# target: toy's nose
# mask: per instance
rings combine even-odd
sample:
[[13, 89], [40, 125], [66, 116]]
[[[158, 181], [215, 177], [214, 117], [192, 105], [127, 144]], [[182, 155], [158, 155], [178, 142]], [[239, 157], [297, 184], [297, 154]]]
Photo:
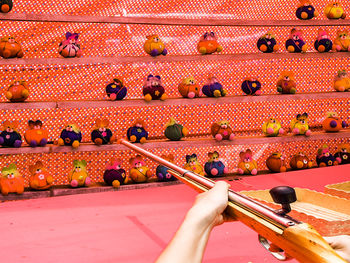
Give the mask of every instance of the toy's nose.
[[330, 125], [333, 129], [334, 128], [337, 126], [337, 122], [334, 120], [333, 119], [330, 123]]

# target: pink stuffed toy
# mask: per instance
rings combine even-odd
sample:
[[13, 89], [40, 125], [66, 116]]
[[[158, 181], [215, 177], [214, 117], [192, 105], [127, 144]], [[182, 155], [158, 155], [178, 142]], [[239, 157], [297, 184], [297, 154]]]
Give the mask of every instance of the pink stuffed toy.
[[59, 46], [59, 54], [64, 57], [66, 58], [71, 57], [80, 57], [82, 56], [82, 52], [80, 48], [80, 45], [78, 41], [79, 34], [77, 33], [73, 33], [67, 32], [66, 35], [66, 40], [62, 41]]

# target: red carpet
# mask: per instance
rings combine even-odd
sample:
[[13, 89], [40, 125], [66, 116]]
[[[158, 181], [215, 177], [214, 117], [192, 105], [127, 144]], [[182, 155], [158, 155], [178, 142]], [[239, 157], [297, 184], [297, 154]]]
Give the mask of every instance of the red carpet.
[[[183, 185], [175, 185], [166, 187], [70, 196], [2, 203], [1, 208], [1, 220], [0, 233], [2, 242], [1, 247], [1, 262], [150, 262], [154, 261], [163, 248], [173, 235], [187, 210], [191, 205], [196, 194], [193, 190]], [[231, 222], [218, 227], [212, 233], [203, 262], [277, 262], [258, 242], [256, 233], [239, 222]], [[264, 175], [231, 182], [235, 190], [244, 190], [264, 189], [279, 185], [286, 185], [303, 187], [323, 191], [324, 185], [349, 180], [350, 170], [350, 165], [316, 169], [305, 171], [291, 172], [284, 174]]]

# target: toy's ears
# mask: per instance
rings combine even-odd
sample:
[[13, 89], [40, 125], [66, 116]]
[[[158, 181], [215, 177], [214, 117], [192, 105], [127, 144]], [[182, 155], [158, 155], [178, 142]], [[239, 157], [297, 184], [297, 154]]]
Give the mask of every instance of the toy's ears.
[[79, 163], [79, 160], [74, 160], [73, 163], [74, 167], [75, 166]]
[[33, 174], [35, 173], [35, 166], [37, 165], [30, 165], [29, 168], [30, 173]]
[[208, 157], [211, 158], [212, 157], [214, 153], [210, 152], [208, 152]]
[[154, 76], [151, 74], [149, 76], [148, 74], [147, 80], [148, 80]]
[[78, 40], [79, 36], [79, 34], [78, 33], [74, 33], [73, 35], [75, 40]]
[[158, 75], [157, 75], [154, 77], [160, 80], [162, 78]]
[[13, 163], [9, 165], [8, 168], [10, 170], [14, 170], [12, 169], [16, 170], [17, 168], [15, 164]]
[[216, 151], [214, 151], [213, 154], [217, 154], [215, 155], [219, 156], [219, 153]]
[[103, 126], [108, 127], [109, 123], [109, 120], [107, 119], [103, 119], [101, 123], [102, 123]]
[[37, 161], [35, 164], [35, 166], [38, 166], [42, 167], [43, 165], [41, 161]]
[[34, 124], [37, 125], [42, 126], [42, 122], [40, 120], [36, 120]]
[[154, 35], [150, 35], [146, 36], [147, 39], [151, 39], [153, 36]]
[[35, 123], [33, 120], [29, 120], [28, 122], [28, 126], [32, 126], [36, 124]]
[[17, 121], [13, 121], [12, 124], [14, 128], [17, 128], [19, 126], [19, 122]]
[[308, 113], [305, 112], [301, 115], [304, 116], [307, 118], [308, 118]]
[[66, 39], [70, 38], [72, 35], [72, 33], [68, 32], [66, 32], [65, 37], [66, 35]]
[[174, 161], [174, 155], [172, 154], [170, 154], [169, 153], [168, 158], [170, 161]]
[[86, 160], [82, 160], [81, 162], [86, 168], [87, 164]]
[[99, 126], [100, 126], [101, 122], [101, 119], [97, 118], [95, 121], [96, 125]]
[[122, 87], [124, 85], [124, 81], [121, 77], [117, 77], [117, 78], [112, 79], [115, 80], [113, 81], [119, 83]]
[[247, 153], [251, 155], [252, 155], [252, 151], [249, 149], [247, 149], [246, 152]]
[[215, 33], [214, 32], [210, 32], [210, 35], [213, 37], [215, 37]]
[[129, 164], [132, 164], [135, 158], [133, 157], [129, 159]]
[[297, 117], [297, 119], [301, 117], [301, 114], [297, 114], [296, 119]]

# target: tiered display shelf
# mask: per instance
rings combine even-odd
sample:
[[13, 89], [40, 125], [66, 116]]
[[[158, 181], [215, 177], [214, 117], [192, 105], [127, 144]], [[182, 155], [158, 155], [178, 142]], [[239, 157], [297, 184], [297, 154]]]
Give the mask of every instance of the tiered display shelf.
[[[143, 118], [148, 125], [151, 140], [142, 146], [157, 154], [176, 153], [176, 164], [183, 165], [186, 154], [197, 153], [201, 164], [205, 162], [209, 151], [217, 150], [232, 171], [237, 165], [240, 151], [251, 147], [261, 170], [265, 170], [265, 158], [274, 151], [283, 151], [288, 157], [302, 150], [314, 160], [316, 149], [326, 142], [334, 151], [339, 142], [350, 142], [350, 130], [337, 133], [325, 133], [320, 131], [321, 120], [327, 111], [336, 111], [344, 120], [349, 121], [350, 93], [332, 92], [332, 79], [337, 70], [344, 68], [349, 70], [350, 52], [317, 53], [312, 47], [318, 27], [329, 28], [333, 36], [337, 30], [350, 26], [350, 20], [337, 20], [315, 19], [308, 21], [295, 20], [290, 14], [284, 18], [274, 11], [265, 21], [266, 12], [257, 12], [262, 15], [252, 15], [245, 2], [239, 2], [241, 19], [237, 19], [238, 15], [223, 14], [216, 16], [208, 12], [209, 17], [173, 17], [166, 14], [141, 15], [136, 11], [123, 16], [122, 11], [111, 14], [116, 7], [108, 9], [108, 5], [114, 5], [116, 1], [104, 1], [100, 4], [107, 7], [103, 12], [94, 12], [89, 9], [76, 10], [78, 15], [70, 15], [65, 8], [49, 10], [41, 0], [33, 2], [19, 1], [20, 11], [0, 15], [0, 21], [5, 35], [13, 32], [18, 27], [17, 34], [23, 34], [25, 56], [21, 59], [0, 59], [0, 72], [3, 76], [3, 92], [14, 79], [28, 77], [32, 94], [28, 101], [23, 103], [8, 103], [3, 100], [0, 104], [2, 120], [20, 119], [20, 131], [22, 135], [29, 119], [40, 118], [49, 131], [51, 141], [55, 141], [66, 122], [77, 122], [83, 133], [83, 144], [77, 149], [52, 145], [40, 148], [23, 147], [19, 148], [0, 148], [0, 161], [1, 167], [15, 161], [28, 184], [28, 165], [40, 159], [54, 174], [56, 185], [67, 185], [66, 176], [74, 159], [87, 159], [90, 175], [95, 183], [101, 182], [105, 165], [113, 157], [123, 158], [123, 166], [127, 170], [129, 158], [135, 155], [120, 144], [97, 146], [90, 143], [90, 135], [95, 117], [110, 119], [112, 131], [119, 137], [125, 137], [126, 130], [136, 118]], [[195, 76], [201, 85], [209, 74], [216, 75], [225, 88], [229, 88], [229, 95], [222, 98], [209, 98], [185, 99], [178, 96], [177, 85], [186, 74]], [[289, 122], [297, 115], [306, 111], [310, 114], [310, 125], [315, 129], [310, 137], [299, 136], [263, 137], [260, 129], [263, 122], [270, 117], [282, 118], [283, 126], [288, 129]], [[141, 99], [143, 78], [151, 74], [161, 74], [170, 98], [165, 101], [152, 101], [148, 103]], [[66, 31], [79, 31], [84, 57], [67, 59], [59, 58], [57, 51], [58, 43]], [[201, 34], [210, 30], [218, 33], [219, 39], [224, 47], [223, 54], [209, 55], [197, 55], [195, 43]], [[284, 43], [291, 28], [296, 26], [303, 27], [309, 47], [306, 54], [293, 54], [285, 52]], [[282, 70], [297, 71], [298, 94], [293, 95], [280, 95], [275, 93], [275, 83]], [[190, 129], [190, 137], [180, 142], [172, 142], [164, 139], [162, 130], [169, 117], [173, 117]], [[153, 58], [143, 53], [142, 47], [145, 36], [152, 33], [158, 33], [168, 47], [169, 55]], [[217, 142], [208, 135], [212, 122], [228, 118], [238, 138], [232, 141]], [[128, 91], [128, 99], [121, 101], [105, 101], [104, 87], [117, 75], [124, 77]], [[259, 36], [269, 30], [277, 31], [281, 51], [271, 54], [257, 53], [256, 42]], [[263, 96], [240, 96], [240, 82], [251, 74], [264, 81]], [[288, 13], [298, 4], [296, 0], [292, 7], [289, 1], [281, 4]], [[40, 3], [47, 12], [38, 12], [36, 5]], [[124, 4], [132, 10], [137, 3], [129, 3]], [[71, 192], [84, 191], [70, 189], [61, 191]], [[148, 163], [154, 172], [156, 164]], [[54, 7], [58, 2], [49, 0]], [[85, 4], [74, 1], [77, 6]], [[147, 4], [143, 3], [142, 8], [147, 8]], [[158, 6], [156, 2], [150, 5]]]

